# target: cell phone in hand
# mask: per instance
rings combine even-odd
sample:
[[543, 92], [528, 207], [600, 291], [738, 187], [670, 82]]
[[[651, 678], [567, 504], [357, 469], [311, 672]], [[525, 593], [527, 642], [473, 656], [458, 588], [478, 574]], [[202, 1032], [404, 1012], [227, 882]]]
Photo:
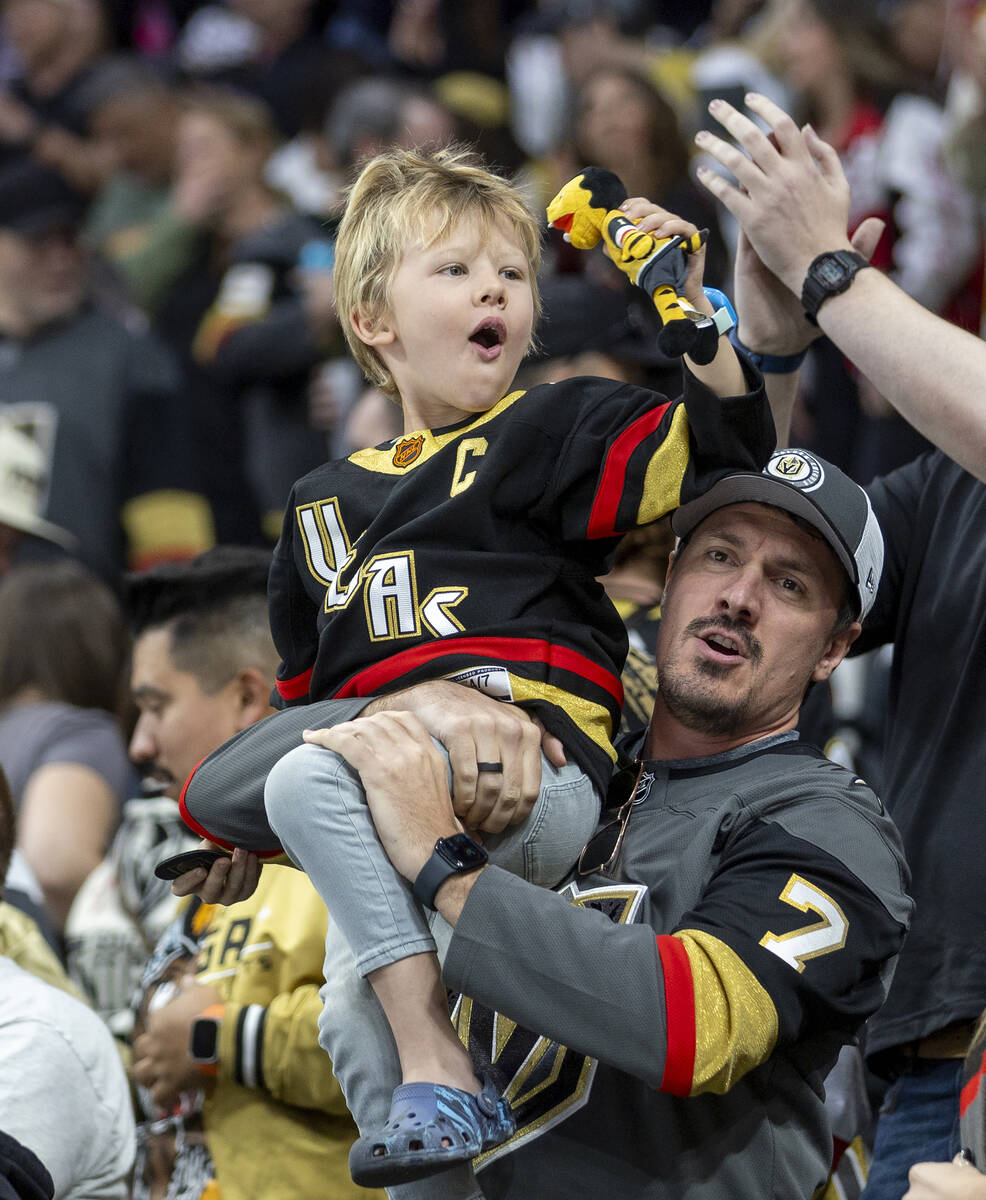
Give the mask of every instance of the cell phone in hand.
[[156, 865], [153, 873], [160, 879], [172, 880], [187, 872], [200, 867], [208, 871], [211, 866], [219, 859], [230, 856], [227, 852], [202, 848], [197, 848], [167, 858]]

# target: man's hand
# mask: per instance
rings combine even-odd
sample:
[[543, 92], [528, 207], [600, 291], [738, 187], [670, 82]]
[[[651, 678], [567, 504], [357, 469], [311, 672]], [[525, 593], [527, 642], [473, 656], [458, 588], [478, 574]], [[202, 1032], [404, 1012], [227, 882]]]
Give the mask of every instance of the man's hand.
[[304, 741], [339, 753], [360, 776], [379, 839], [395, 868], [412, 883], [431, 854], [437, 839], [463, 831], [454, 814], [446, 780], [446, 764], [421, 721], [411, 712], [387, 711], [325, 729], [304, 731]]
[[909, 1189], [902, 1200], [986, 1200], [986, 1176], [962, 1160], [948, 1163], [923, 1162], [911, 1167], [909, 1173]]
[[[471, 688], [444, 681], [433, 681], [373, 701], [363, 712], [360, 721], [378, 712], [399, 711], [415, 713], [425, 730], [444, 745], [448, 753], [453, 773], [453, 803], [455, 813], [467, 828], [497, 833], [527, 817], [540, 791], [542, 752], [557, 767], [567, 762], [560, 741], [545, 731], [527, 712], [513, 705], [497, 701]], [[479, 762], [501, 762], [502, 773], [480, 773], [476, 767]]]
[[135, 1039], [133, 1046], [133, 1073], [137, 1083], [148, 1089], [155, 1103], [166, 1110], [178, 1101], [180, 1093], [201, 1087], [206, 1080], [199, 1066], [190, 1056], [189, 1043], [193, 1021], [210, 1006], [222, 1003], [222, 998], [215, 988], [193, 984], [168, 1003], [148, 1013], [146, 1030]]
[[[230, 905], [249, 898], [256, 889], [260, 877], [261, 863], [257, 856], [237, 847], [231, 856], [225, 856], [214, 863], [207, 871], [200, 866], [179, 876], [172, 882], [172, 894], [181, 897], [196, 894], [204, 903]], [[204, 849], [217, 849], [216, 845], [204, 839], [198, 847]]]
[[708, 111], [735, 139], [737, 146], [703, 130], [696, 134], [696, 143], [731, 172], [739, 185], [733, 185], [707, 167], [699, 167], [699, 180], [735, 216], [761, 261], [798, 297], [810, 262], [820, 253], [852, 248], [847, 232], [850, 190], [836, 152], [808, 127], [801, 131], [786, 112], [762, 95], [751, 93], [745, 99], [750, 110], [762, 118], [773, 131], [770, 136], [724, 100], [712, 100]]

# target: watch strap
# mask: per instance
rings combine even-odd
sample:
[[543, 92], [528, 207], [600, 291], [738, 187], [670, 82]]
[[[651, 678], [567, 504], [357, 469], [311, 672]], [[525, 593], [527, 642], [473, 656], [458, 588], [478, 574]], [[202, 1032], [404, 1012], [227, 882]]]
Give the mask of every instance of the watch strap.
[[788, 374], [792, 373], [800, 368], [807, 354], [807, 349], [791, 355], [776, 355], [762, 354], [749, 349], [741, 340], [735, 326], [729, 333], [730, 340], [735, 349], [743, 353], [762, 374]]
[[737, 314], [727, 295], [719, 289], [708, 287], [703, 287], [704, 294], [716, 308], [712, 318], [719, 336], [730, 332], [737, 326]]

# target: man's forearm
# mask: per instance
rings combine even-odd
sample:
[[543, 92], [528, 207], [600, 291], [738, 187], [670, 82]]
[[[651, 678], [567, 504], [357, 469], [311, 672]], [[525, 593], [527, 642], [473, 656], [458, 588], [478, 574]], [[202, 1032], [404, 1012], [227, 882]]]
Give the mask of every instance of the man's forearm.
[[905, 419], [969, 472], [986, 482], [986, 343], [921, 307], [879, 271], [860, 271], [847, 291], [826, 301], [819, 310], [818, 323], [834, 344], [860, 369]]

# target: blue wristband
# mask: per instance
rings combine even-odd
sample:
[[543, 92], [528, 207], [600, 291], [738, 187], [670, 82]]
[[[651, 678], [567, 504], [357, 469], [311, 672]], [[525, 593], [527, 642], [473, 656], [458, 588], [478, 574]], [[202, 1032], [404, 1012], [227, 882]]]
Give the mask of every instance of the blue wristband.
[[734, 332], [737, 322], [737, 316], [734, 308], [725, 293], [718, 289], [710, 287], [703, 287], [703, 291], [708, 299], [716, 308], [712, 318], [720, 335]]
[[807, 353], [807, 349], [796, 354], [784, 356], [760, 354], [751, 350], [742, 343], [739, 337], [737, 328], [734, 326], [729, 333], [730, 340], [735, 349], [740, 351], [764, 374], [787, 374], [792, 373], [800, 368]]

